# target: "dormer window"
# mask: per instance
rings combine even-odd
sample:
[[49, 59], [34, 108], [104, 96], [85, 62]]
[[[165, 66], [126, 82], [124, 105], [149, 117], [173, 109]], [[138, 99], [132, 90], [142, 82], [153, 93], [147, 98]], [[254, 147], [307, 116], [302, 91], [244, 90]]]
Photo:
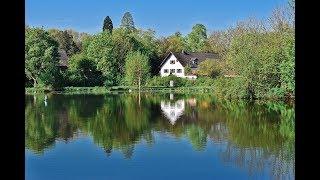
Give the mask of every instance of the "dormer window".
[[170, 64], [175, 64], [175, 60], [170, 60]]
[[190, 66], [194, 68], [196, 68], [198, 64], [198, 59], [194, 58], [192, 58], [190, 62]]
[[194, 58], [191, 60], [192, 64], [196, 64], [197, 66], [198, 62], [198, 59], [196, 58]]

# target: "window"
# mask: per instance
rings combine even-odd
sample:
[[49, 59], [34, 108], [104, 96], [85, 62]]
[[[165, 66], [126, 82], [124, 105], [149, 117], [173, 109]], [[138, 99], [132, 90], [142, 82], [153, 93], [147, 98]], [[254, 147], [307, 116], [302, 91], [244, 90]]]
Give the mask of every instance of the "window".
[[170, 60], [170, 64], [175, 64], [175, 60]]
[[177, 73], [182, 73], [182, 69], [177, 69]]
[[175, 69], [170, 69], [170, 73], [175, 73]]
[[164, 69], [164, 73], [168, 73], [168, 69]]

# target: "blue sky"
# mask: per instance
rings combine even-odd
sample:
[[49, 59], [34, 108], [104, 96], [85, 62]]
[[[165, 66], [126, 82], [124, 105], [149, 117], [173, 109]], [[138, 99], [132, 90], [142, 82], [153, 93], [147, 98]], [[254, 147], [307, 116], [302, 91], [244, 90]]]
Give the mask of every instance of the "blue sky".
[[184, 35], [190, 32], [193, 25], [197, 23], [201, 23], [205, 25], [209, 31], [223, 29], [235, 24], [239, 20], [243, 20], [250, 17], [263, 18], [267, 18], [275, 7], [287, 4], [287, 0], [45, 0], [26, 0], [26, 25], [48, 28], [69, 29], [73, 29], [80, 32], [85, 32], [93, 34], [101, 31], [103, 21], [104, 17], [109, 15], [113, 22], [114, 27], [118, 27], [124, 13], [128, 11], [132, 14], [136, 27], [145, 29], [150, 28], [156, 31], [157, 36], [166, 36], [179, 31]]

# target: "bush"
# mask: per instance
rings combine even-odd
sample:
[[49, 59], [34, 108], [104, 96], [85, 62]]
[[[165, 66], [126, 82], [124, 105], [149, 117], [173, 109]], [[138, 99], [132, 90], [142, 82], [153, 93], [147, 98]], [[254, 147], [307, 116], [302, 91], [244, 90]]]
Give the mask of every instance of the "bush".
[[174, 82], [174, 87], [204, 87], [213, 86], [214, 84], [214, 79], [207, 77], [200, 77], [194, 80], [186, 79], [187, 78], [182, 78], [172, 75], [165, 77], [155, 76], [148, 81], [146, 85], [149, 86], [162, 86], [169, 87], [170, 85], [170, 81], [173, 80]]
[[69, 78], [69, 80], [68, 84], [72, 86], [84, 86], [89, 87], [96, 86], [100, 86], [103, 84], [103, 80], [102, 73], [96, 69], [96, 63], [91, 59], [82, 54], [75, 54], [70, 58], [69, 63], [69, 68], [67, 72], [65, 73]]
[[197, 71], [197, 74], [200, 76], [212, 77], [213, 78], [218, 76], [221, 75], [222, 71], [221, 62], [214, 60], [207, 59], [199, 64], [199, 67]]
[[134, 86], [138, 86], [139, 85], [139, 81], [140, 79], [141, 85], [144, 85], [146, 81], [150, 76], [150, 69], [149, 60], [148, 56], [144, 54], [139, 51], [131, 51], [133, 52], [129, 52], [125, 60], [126, 61], [125, 66], [125, 75], [124, 80], [126, 85]]
[[215, 79], [213, 83], [214, 89], [214, 94], [219, 97], [237, 99], [248, 98], [246, 97], [250, 96], [248, 89], [248, 87], [245, 82], [242, 78], [232, 78], [220, 77], [216, 79]]
[[173, 75], [170, 75], [165, 77], [155, 76], [147, 81], [146, 85], [149, 86], [162, 86], [169, 87], [170, 85], [170, 81], [174, 81], [174, 87], [181, 87], [186, 86], [189, 82], [187, 81], [192, 81], [187, 79], [178, 77]]

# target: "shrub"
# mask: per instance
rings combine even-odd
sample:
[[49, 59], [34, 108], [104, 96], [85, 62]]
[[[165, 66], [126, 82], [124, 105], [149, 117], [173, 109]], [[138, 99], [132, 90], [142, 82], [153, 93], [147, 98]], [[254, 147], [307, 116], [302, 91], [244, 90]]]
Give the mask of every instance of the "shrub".
[[220, 62], [213, 60], [207, 59], [199, 64], [199, 69], [198, 67], [197, 74], [200, 76], [212, 77], [216, 77], [220, 75], [221, 75], [222, 69]]
[[181, 87], [186, 86], [189, 82], [187, 81], [192, 81], [187, 79], [178, 77], [173, 75], [168, 75], [170, 76], [162, 77], [158, 76], [154, 76], [154, 77], [148, 80], [146, 85], [149, 86], [164, 86], [169, 87], [170, 85], [170, 81], [174, 81], [174, 87]]
[[214, 94], [219, 97], [228, 98], [239, 99], [243, 98], [247, 98], [249, 95], [248, 86], [246, 86], [245, 81], [241, 78], [232, 78], [220, 77], [216, 79], [215, 79], [213, 84], [214, 88]]

